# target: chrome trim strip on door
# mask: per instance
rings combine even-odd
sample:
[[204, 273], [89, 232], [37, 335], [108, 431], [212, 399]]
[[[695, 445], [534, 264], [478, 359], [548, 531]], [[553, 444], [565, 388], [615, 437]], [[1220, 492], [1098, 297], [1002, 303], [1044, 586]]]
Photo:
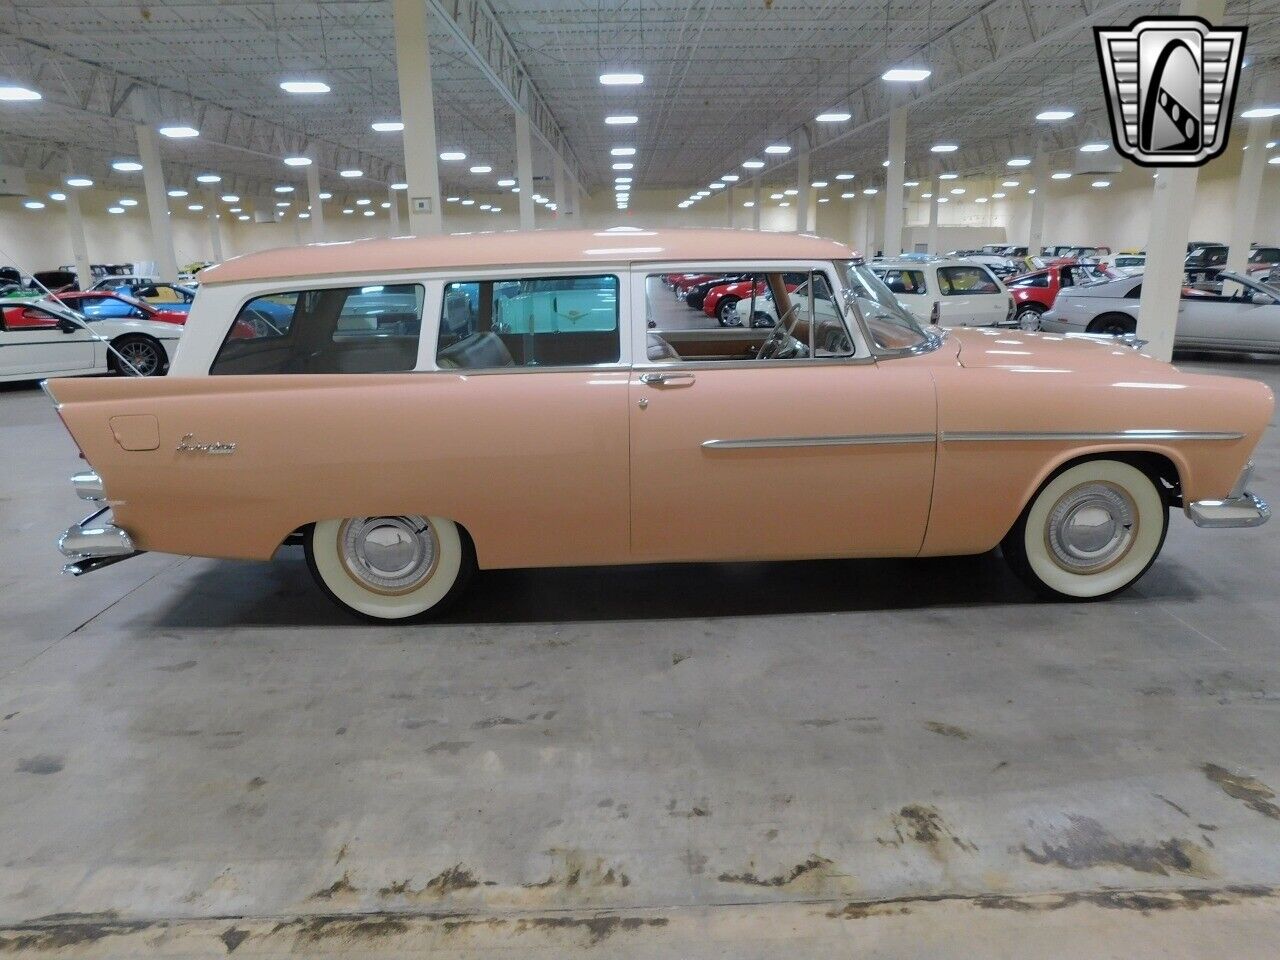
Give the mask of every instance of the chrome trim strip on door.
[[731, 439], [714, 439], [703, 441], [701, 445], [703, 449], [754, 449], [804, 447], [886, 445], [933, 443], [938, 439], [934, 433], [913, 433], [909, 434], [894, 434], [761, 438]]
[[1208, 431], [1196, 431], [1169, 429], [1135, 429], [1115, 432], [1017, 432], [1013, 431], [997, 432], [969, 431], [944, 432], [939, 436], [943, 442], [996, 441], [1128, 441], [1230, 441], [1242, 439], [1243, 433]]

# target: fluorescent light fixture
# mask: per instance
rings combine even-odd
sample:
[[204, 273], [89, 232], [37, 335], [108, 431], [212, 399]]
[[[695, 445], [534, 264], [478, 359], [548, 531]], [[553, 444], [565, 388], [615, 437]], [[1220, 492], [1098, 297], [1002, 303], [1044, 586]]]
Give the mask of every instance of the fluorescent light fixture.
[[516, 179], [505, 178], [497, 181], [497, 186], [502, 187], [511, 187], [516, 185]]
[[698, 191], [695, 195], [696, 197], [703, 198], [707, 197], [711, 195], [710, 191]]
[[770, 193], [770, 199], [776, 200], [780, 200], [784, 199], [784, 194], [780, 192]]
[[439, 159], [443, 161], [461, 161], [466, 159], [467, 157], [466, 153], [462, 151], [444, 151], [439, 154]]
[[827, 203], [829, 202], [829, 198], [824, 197], [818, 199], [818, 203]]
[[501, 212], [502, 207], [498, 206], [492, 206], [489, 212], [496, 213]]
[[317, 195], [320, 200], [327, 200], [332, 199], [332, 193], [328, 192], [322, 192]]
[[185, 197], [189, 194], [187, 190], [180, 188], [175, 188], [167, 191], [168, 197], [177, 198]]
[[1265, 119], [1280, 116], [1280, 107], [1270, 106], [1250, 108], [1241, 113], [1240, 117], [1244, 119]]
[[890, 160], [886, 159], [887, 160], [882, 161], [882, 167], [887, 168], [890, 166]]
[[1069, 171], [1058, 171], [1051, 174], [1051, 179], [1056, 180], [1063, 180], [1070, 179], [1073, 174]]
[[868, 187], [870, 188], [866, 188], [862, 191], [864, 195], [872, 196], [878, 194], [879, 190], [873, 187]]
[[898, 67], [889, 69], [882, 75], [882, 79], [891, 82], [918, 82], [928, 78], [931, 74], [931, 69], [924, 68]]
[[250, 220], [250, 216], [246, 214], [241, 214], [237, 216], [237, 221], [246, 221]]
[[851, 118], [851, 114], [847, 112], [836, 111], [820, 113], [815, 117], [815, 121], [820, 122], [842, 122], [847, 121]]
[[0, 101], [12, 102], [35, 101], [42, 99], [42, 95], [38, 92], [29, 88], [19, 86], [10, 85], [6, 86], [0, 86]]
[[633, 178], [628, 176], [619, 176], [615, 178], [615, 184], [630, 184], [633, 182]]
[[353, 168], [351, 169], [346, 169], [339, 172], [341, 177], [351, 179], [363, 177], [363, 171]]
[[492, 168], [490, 165], [476, 165], [469, 168], [469, 172], [473, 174], [484, 174], [492, 172]]
[[108, 207], [108, 213], [113, 214], [123, 214], [125, 211], [123, 207], [116, 206]]
[[742, 167], [749, 169], [762, 169], [766, 164], [762, 161], [753, 159], [743, 162]]
[[273, 188], [275, 193], [285, 194], [294, 192], [294, 187], [290, 185], [279, 185]]
[[921, 194], [921, 199], [930, 199], [933, 197], [933, 193], [929, 192], [925, 192]]
[[953, 180], [958, 179], [959, 174], [953, 173], [943, 173], [939, 175], [938, 179], [943, 180]]
[[199, 131], [195, 128], [188, 125], [173, 125], [159, 128], [159, 133], [169, 138], [178, 139], [194, 138], [199, 136]]
[[358, 206], [362, 206], [369, 205], [372, 201], [368, 198], [363, 197], [356, 199], [355, 204]]
[[58, 191], [54, 191], [49, 194], [50, 199], [57, 202], [62, 202], [66, 200], [66, 194]]
[[931, 152], [942, 154], [943, 153], [951, 153], [958, 150], [958, 145], [949, 143], [940, 143], [932, 146], [931, 148]]
[[855, 179], [855, 174], [850, 172], [843, 172], [836, 174], [835, 179], [838, 181], [846, 181]]
[[979, 204], [984, 204], [988, 202], [988, 197], [978, 197], [974, 198], [973, 202]]
[[117, 201], [118, 205], [125, 207], [132, 207], [138, 205], [138, 201], [133, 198], [122, 198]]
[[1008, 188], [1016, 187], [1020, 185], [1020, 181], [1016, 180], [1006, 180], [1001, 183], [1001, 186]]
[[371, 124], [371, 129], [376, 132], [398, 132], [404, 130], [404, 123], [400, 121], [376, 121]]
[[789, 201], [785, 201], [779, 204], [779, 206], [784, 208], [790, 206], [790, 202]]
[[1038, 192], [1036, 188], [1031, 188], [1027, 191], [1028, 195], [1034, 195]]
[[208, 173], [197, 175], [196, 179], [198, 183], [208, 184], [219, 183], [222, 179], [220, 175]]
[[612, 164], [612, 169], [618, 171], [628, 171], [634, 169], [634, 164], [630, 162], [619, 162]]
[[299, 219], [310, 219], [310, 213], [305, 211], [298, 214]]
[[1014, 157], [1005, 162], [1008, 167], [1013, 167], [1017, 168], [1026, 167], [1031, 164], [1031, 159], [1026, 157]]
[[44, 202], [32, 199], [23, 201], [23, 206], [28, 209], [35, 210], [44, 209], [46, 205]]
[[289, 201], [277, 201], [275, 204], [276, 207], [281, 208], [286, 208], [291, 205]]
[[1273, 157], [1268, 160], [1268, 164], [1273, 165], [1280, 165], [1280, 155], [1276, 155], [1278, 156]]
[[329, 85], [321, 81], [311, 80], [286, 80], [279, 83], [281, 89], [292, 94], [322, 94], [330, 92]]
[[847, 192], [841, 192], [841, 199], [852, 199], [856, 197], [856, 193], [852, 191]]
[[80, 188], [89, 187], [93, 185], [94, 181], [89, 178], [81, 176], [72, 176], [67, 178], [65, 182], [68, 186]]
[[1075, 116], [1075, 111], [1063, 108], [1051, 108], [1039, 112], [1036, 116], [1036, 120], [1050, 122], [1068, 120]]
[[144, 168], [141, 163], [135, 160], [117, 160], [112, 163], [112, 168], [120, 172], [135, 172], [140, 171]]
[[1091, 183], [1091, 187], [1098, 188], [1106, 188], [1111, 185], [1109, 180], [1096, 180]]
[[313, 159], [303, 156], [292, 156], [283, 158], [283, 163], [288, 166], [295, 167], [303, 167], [311, 165]]
[[818, 180], [811, 182], [811, 187], [816, 188], [824, 188], [828, 186], [828, 182], [821, 180]]
[[631, 125], [638, 122], [638, 117], [635, 115], [610, 115], [605, 117], [605, 123], [608, 125]]
[[725, 189], [726, 185], [722, 182], [718, 181], [714, 181], [708, 185], [710, 189], [714, 190]]
[[229, 213], [238, 213], [242, 212], [242, 208], [237, 206], [238, 207], [233, 207], [229, 208]]
[[388, 209], [391, 207], [391, 203], [388, 201], [382, 201], [379, 206], [383, 209]]
[[789, 189], [784, 189], [783, 193], [787, 196], [794, 196], [798, 195], [798, 188], [787, 188]]
[[621, 157], [634, 156], [636, 153], [636, 147], [614, 147], [610, 149], [610, 156]]
[[740, 180], [740, 176], [736, 174], [725, 174], [719, 179], [722, 181], [728, 183], [734, 183]]
[[768, 154], [781, 155], [787, 154], [792, 150], [791, 146], [787, 144], [778, 143], [776, 144], [771, 144], [765, 147], [764, 152]]
[[903, 186], [908, 188], [912, 188], [917, 187], [920, 185], [919, 181], [911, 180], [907, 180], [909, 181], [904, 181]]
[[403, 191], [407, 190], [408, 185], [404, 182], [398, 182], [390, 184], [390, 190]]
[[963, 195], [966, 193], [966, 189], [957, 187], [950, 190], [951, 195]]
[[461, 200], [461, 205], [466, 206], [470, 206], [475, 205], [474, 199], [469, 198]]
[[371, 217], [375, 215], [375, 211], [371, 210], [367, 210], [363, 212], [363, 215], [367, 217]]
[[637, 73], [618, 72], [616, 73], [604, 73], [599, 76], [599, 81], [602, 85], [613, 86], [626, 86], [643, 84], [645, 78], [643, 74]]
[[354, 210], [351, 208], [344, 208], [341, 212], [345, 215], [349, 215], [354, 213]]
[[478, 208], [482, 211], [488, 211], [492, 208], [490, 204], [481, 204]]
[[202, 211], [204, 208], [202, 204], [197, 203], [193, 203], [188, 205], [187, 209], [190, 211], [197, 212]]
[[1079, 149], [1082, 152], [1089, 153], [1100, 152], [1107, 150], [1109, 146], [1107, 143], [1097, 142], [1084, 143]]
[[1002, 199], [1006, 197], [1006, 194], [1003, 192], [995, 192], [991, 195], [993, 199]]
[[949, 202], [949, 197], [938, 197], [936, 202], [940, 204]]

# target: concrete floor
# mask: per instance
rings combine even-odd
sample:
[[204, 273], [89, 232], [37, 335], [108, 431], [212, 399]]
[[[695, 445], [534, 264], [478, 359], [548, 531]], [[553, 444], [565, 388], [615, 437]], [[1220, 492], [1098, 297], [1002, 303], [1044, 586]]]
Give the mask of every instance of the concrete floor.
[[[53, 537], [81, 512], [66, 480], [79, 461], [38, 388], [0, 387], [0, 954], [62, 950], [76, 956], [330, 955], [723, 957], [1273, 956], [1280, 930], [1280, 716], [1280, 529], [1199, 532], [1177, 513], [1161, 560], [1134, 591], [1099, 605], [1052, 605], [1032, 601], [995, 555], [965, 559], [481, 573], [449, 623], [379, 628], [351, 623], [313, 588], [298, 549], [267, 565], [147, 555], [77, 580], [59, 577]], [[1280, 390], [1280, 362], [1179, 360], [1184, 367], [1261, 378]], [[1280, 496], [1280, 431], [1260, 449], [1257, 492]]]

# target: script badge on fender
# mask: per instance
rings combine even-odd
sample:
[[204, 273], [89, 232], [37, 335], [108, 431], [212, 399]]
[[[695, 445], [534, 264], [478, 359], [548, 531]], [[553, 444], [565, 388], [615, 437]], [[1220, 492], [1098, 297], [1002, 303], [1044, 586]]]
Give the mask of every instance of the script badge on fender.
[[1199, 17], [1149, 17], [1137, 19], [1127, 28], [1093, 28], [1107, 99], [1114, 146], [1119, 153], [1142, 166], [1199, 166], [1222, 153], [1226, 146], [1247, 31], [1245, 27], [1214, 27]]

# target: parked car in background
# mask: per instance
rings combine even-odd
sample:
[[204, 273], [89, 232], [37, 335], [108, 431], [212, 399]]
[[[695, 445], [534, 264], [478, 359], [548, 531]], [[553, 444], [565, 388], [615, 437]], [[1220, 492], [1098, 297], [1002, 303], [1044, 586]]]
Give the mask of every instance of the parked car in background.
[[1184, 270], [1189, 284], [1215, 279], [1218, 273], [1225, 268], [1228, 256], [1228, 246], [1216, 244], [1196, 247], [1188, 253], [1184, 261]]
[[55, 294], [56, 298], [87, 319], [141, 319], [178, 325], [185, 324], [189, 310], [189, 304], [183, 304], [180, 308], [156, 307], [121, 293], [99, 290], [98, 291], [70, 292]]
[[1016, 275], [1020, 272], [1015, 261], [1002, 255], [973, 252], [966, 253], [958, 251], [947, 255], [956, 259], [963, 259], [971, 262], [980, 263], [987, 267], [990, 271], [1002, 280]]
[[[1184, 288], [1178, 310], [1174, 349], [1197, 349], [1280, 354], [1280, 292], [1252, 279], [1224, 271], [1219, 274], [1220, 286], [1213, 292]], [[1132, 333], [1137, 329], [1142, 283], [1140, 277], [1122, 279], [1062, 292], [1054, 309], [1042, 317], [1043, 330], [1060, 333], [1081, 332], [1119, 335]]]
[[1085, 263], [1073, 258], [1063, 258], [1054, 261], [1044, 269], [1008, 280], [1008, 288], [1015, 304], [1015, 323], [1024, 330], [1036, 330], [1040, 328], [1039, 320], [1041, 315], [1052, 307], [1061, 289], [1083, 285], [1113, 278], [1117, 275], [1093, 263]]
[[920, 322], [949, 327], [986, 327], [1012, 324], [1015, 316], [1014, 301], [1000, 280], [985, 265], [961, 259], [935, 258], [921, 260], [902, 258], [882, 258], [871, 262], [870, 267], [903, 304]]
[[[754, 293], [757, 297], [765, 292], [759, 281], [753, 285], [751, 279], [713, 287], [704, 294], [703, 311], [707, 316], [715, 318], [721, 326], [735, 326], [742, 322], [738, 308], [739, 302], [744, 299], [750, 299]], [[789, 290], [793, 290], [805, 279], [802, 274], [789, 274], [784, 278]], [[752, 317], [752, 325], [762, 318]]]
[[33, 297], [25, 300], [0, 300], [0, 381], [28, 380], [48, 376], [78, 376], [111, 372], [147, 376], [163, 375], [172, 361], [182, 327], [145, 318], [94, 319], [78, 316], [58, 299]]
[[[985, 330], [929, 331], [916, 322], [851, 249], [817, 237], [720, 230], [653, 230], [639, 248], [632, 232], [568, 230], [369, 240], [242, 255], [208, 272], [170, 378], [151, 382], [52, 380], [46, 388], [86, 461], [75, 491], [104, 509], [64, 532], [58, 546], [77, 575], [143, 551], [263, 561], [298, 543], [320, 588], [345, 609], [384, 622], [437, 613], [460, 593], [474, 568], [981, 554], [998, 546], [1017, 574], [1046, 597], [1096, 599], [1124, 590], [1146, 572], [1163, 545], [1171, 506], [1202, 526], [1255, 526], [1270, 513], [1247, 489], [1249, 460], [1274, 411], [1271, 390], [1242, 378], [1190, 374], [1109, 342]], [[708, 262], [759, 276], [777, 310], [778, 324], [766, 330], [682, 329], [671, 341], [648, 324], [668, 273]], [[504, 333], [492, 327], [501, 291], [564, 278], [612, 308], [589, 329]], [[418, 313], [402, 334], [338, 335], [350, 303], [383, 286], [410, 287]], [[261, 338], [231, 339], [233, 326], [261, 298], [292, 305], [288, 326]], [[469, 324], [442, 329], [439, 310], [456, 284], [478, 284], [478, 310]], [[794, 297], [784, 277], [798, 271], [806, 294]], [[781, 502], [762, 509], [762, 490]]]
[[1112, 266], [1116, 273], [1127, 276], [1139, 276], [1145, 271], [1146, 254], [1121, 254], [1115, 255]]
[[703, 280], [697, 283], [684, 287], [684, 301], [690, 307], [696, 310], [702, 310], [706, 295], [712, 288], [736, 282], [744, 278], [740, 275], [722, 275], [709, 279]]

